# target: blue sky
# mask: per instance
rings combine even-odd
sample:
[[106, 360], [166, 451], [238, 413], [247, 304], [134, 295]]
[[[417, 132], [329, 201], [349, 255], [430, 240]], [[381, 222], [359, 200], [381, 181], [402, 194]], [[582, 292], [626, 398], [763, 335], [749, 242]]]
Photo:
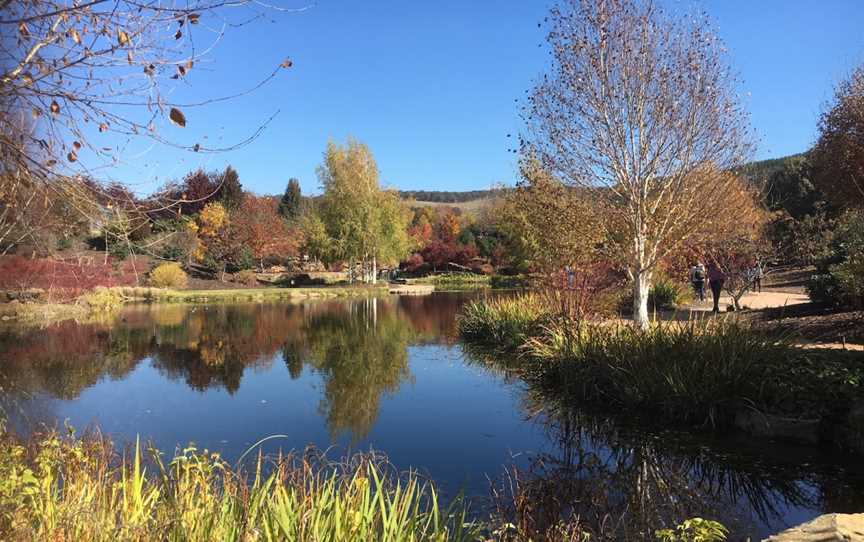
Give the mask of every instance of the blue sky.
[[[274, 14], [271, 21], [260, 21], [229, 34], [212, 55], [212, 64], [197, 66], [190, 75], [191, 87], [178, 89], [175, 97], [187, 99], [229, 94], [251, 87], [288, 56], [295, 65], [255, 93], [224, 103], [187, 111], [188, 128], [162, 127], [167, 136], [188, 142], [231, 143], [244, 139], [277, 110], [279, 114], [252, 144], [230, 153], [211, 155], [192, 154], [139, 145], [141, 152], [114, 169], [111, 174], [145, 192], [196, 167], [221, 168], [230, 162], [239, 172], [245, 188], [260, 193], [281, 193], [289, 177], [298, 177], [305, 194], [319, 190], [315, 170], [328, 140], [343, 141], [349, 134], [368, 144], [376, 157], [384, 184], [401, 189], [473, 190], [516, 181], [516, 159], [508, 150], [521, 127], [519, 104], [548, 59], [539, 25], [551, 3], [543, 0], [409, 2], [393, 0], [319, 0], [304, 12]], [[864, 1], [668, 0], [671, 10], [705, 9], [730, 50], [730, 61], [744, 81], [745, 101], [760, 141], [756, 158], [774, 157], [803, 151], [813, 143], [817, 118], [834, 85], [864, 58]]]

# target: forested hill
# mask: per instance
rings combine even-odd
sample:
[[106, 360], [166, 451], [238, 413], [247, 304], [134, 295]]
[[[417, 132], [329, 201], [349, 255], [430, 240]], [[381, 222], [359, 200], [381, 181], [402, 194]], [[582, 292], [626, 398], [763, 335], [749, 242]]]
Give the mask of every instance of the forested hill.
[[491, 198], [501, 190], [494, 190], [453, 191], [429, 191], [425, 190], [399, 191], [400, 198], [407, 199], [412, 199], [421, 202], [444, 203], [462, 203], [477, 200]]
[[[401, 198], [414, 200], [418, 202], [449, 204], [456, 204], [492, 198], [500, 193], [502, 189], [493, 189], [489, 190], [457, 191], [413, 190], [398, 192]], [[780, 170], [789, 162], [805, 154], [799, 153], [782, 157], [750, 162], [741, 167], [740, 172], [744, 177], [753, 182], [763, 182], [772, 176], [775, 172]]]
[[752, 182], [763, 182], [768, 179], [776, 172], [782, 169], [790, 162], [805, 155], [807, 153], [799, 153], [782, 157], [751, 162], [741, 167], [740, 172], [745, 178]]

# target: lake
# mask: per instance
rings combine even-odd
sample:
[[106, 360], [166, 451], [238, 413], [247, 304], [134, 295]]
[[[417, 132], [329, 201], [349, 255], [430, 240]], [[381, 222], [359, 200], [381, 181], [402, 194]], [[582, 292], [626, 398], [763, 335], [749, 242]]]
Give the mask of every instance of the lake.
[[864, 468], [860, 459], [832, 449], [709, 434], [706, 430], [669, 430], [561, 407], [498, 370], [490, 370], [463, 351], [456, 335], [455, 316], [462, 303], [484, 293], [438, 293], [418, 296], [271, 304], [129, 306], [109, 321], [94, 323], [61, 322], [43, 328], [0, 326], [0, 393], [11, 428], [24, 433], [40, 426], [72, 426], [80, 432], [97, 427], [121, 444], [142, 437], [168, 453], [189, 443], [220, 453], [232, 463], [262, 438], [273, 436], [259, 447], [266, 453], [315, 446], [335, 458], [351, 451], [382, 450], [398, 469], [416, 469], [434, 479], [448, 496], [464, 490], [482, 511], [491, 483], [506, 486], [508, 468], [524, 470], [524, 490], [542, 492], [551, 487], [569, 497], [580, 513], [623, 513], [628, 503], [649, 501], [657, 510], [720, 518], [739, 535], [761, 536], [826, 512], [864, 511]]

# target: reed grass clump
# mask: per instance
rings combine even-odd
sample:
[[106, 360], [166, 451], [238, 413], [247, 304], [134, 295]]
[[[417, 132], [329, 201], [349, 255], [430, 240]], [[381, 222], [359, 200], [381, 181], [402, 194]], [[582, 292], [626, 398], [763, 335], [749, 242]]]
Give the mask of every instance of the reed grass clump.
[[469, 342], [485, 345], [497, 351], [514, 351], [520, 347], [532, 336], [538, 333], [543, 322], [550, 314], [548, 307], [538, 295], [533, 292], [510, 297], [500, 297], [479, 301], [474, 301], [465, 305], [456, 319], [460, 335]]
[[776, 388], [768, 380], [795, 355], [801, 355], [791, 345], [757, 332], [738, 320], [723, 320], [659, 323], [646, 330], [627, 325], [598, 324], [567, 327], [561, 324], [547, 327], [541, 336], [529, 340], [524, 347], [532, 356], [542, 360], [542, 378], [570, 394], [616, 407], [657, 412], [677, 421], [723, 425], [739, 409], [746, 406], [758, 408], [777, 403]]
[[0, 539], [8, 541], [53, 540], [121, 541], [134, 540], [197, 541], [459, 541], [476, 539], [477, 527], [466, 522], [465, 509], [458, 499], [447, 509], [440, 504], [435, 487], [414, 474], [400, 475], [382, 459], [373, 455], [357, 455], [340, 464], [326, 461], [319, 454], [279, 457], [268, 463], [260, 457], [251, 475], [229, 465], [218, 456], [189, 446], [166, 463], [156, 451], [144, 452], [138, 443], [125, 454], [118, 454], [110, 441], [100, 438], [65, 438], [53, 433], [22, 442], [0, 432]]
[[864, 367], [854, 353], [800, 348], [791, 337], [767, 333], [738, 318], [696, 319], [686, 322], [658, 322], [644, 330], [622, 322], [588, 320], [567, 315], [548, 302], [550, 298], [529, 295], [467, 304], [458, 320], [461, 334], [471, 347], [470, 351], [487, 364], [499, 365], [550, 392], [573, 402], [592, 402], [611, 409], [658, 415], [669, 421], [720, 426], [731, 424], [739, 411], [749, 410], [800, 418], [821, 418], [849, 411], [864, 394]]

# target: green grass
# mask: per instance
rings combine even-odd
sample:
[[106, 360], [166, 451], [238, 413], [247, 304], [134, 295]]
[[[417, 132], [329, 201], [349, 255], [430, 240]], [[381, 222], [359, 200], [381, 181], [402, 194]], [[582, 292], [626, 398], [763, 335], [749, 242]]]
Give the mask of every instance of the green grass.
[[501, 365], [552, 393], [574, 402], [596, 403], [610, 409], [659, 415], [666, 421], [719, 426], [731, 424], [736, 413], [747, 409], [793, 417], [820, 418], [850, 411], [856, 401], [864, 398], [864, 364], [857, 353], [825, 350], [810, 350], [797, 347], [790, 338], [766, 334], [735, 318], [696, 320], [688, 322], [660, 322], [645, 331], [624, 323], [577, 322], [556, 316], [534, 295], [467, 304], [457, 321], [462, 338], [476, 348], [492, 350], [500, 356], [481, 356], [485, 362]]
[[540, 332], [541, 324], [549, 314], [543, 302], [536, 294], [528, 293], [510, 297], [500, 297], [492, 299], [471, 302], [465, 305], [457, 318], [457, 323], [461, 336], [468, 341], [501, 352], [509, 351], [514, 352], [532, 336]]
[[384, 295], [388, 293], [387, 285], [383, 284], [378, 286], [332, 287], [288, 288], [261, 288], [206, 290], [154, 290], [151, 299], [156, 302], [222, 302], [245, 301], [262, 301], [286, 299], [328, 298], [339, 297], [360, 297], [380, 295]]
[[139, 444], [121, 456], [106, 439], [78, 439], [49, 434], [22, 443], [0, 432], [0, 539], [9, 541], [50, 540], [79, 540], [113, 542], [139, 540], [198, 541], [439, 541], [477, 540], [479, 526], [466, 521], [466, 510], [459, 498], [444, 508], [433, 485], [412, 473], [400, 475], [382, 459], [373, 455], [357, 455], [342, 463], [333, 463], [313, 454], [275, 458], [270, 465], [260, 458], [250, 474], [228, 465], [218, 455], [188, 447], [166, 463], [157, 452], [143, 453]]
[[491, 278], [489, 275], [484, 275], [467, 272], [453, 272], [451, 273], [438, 274], [409, 280], [413, 284], [431, 284], [435, 286], [437, 290], [464, 290], [490, 288]]

